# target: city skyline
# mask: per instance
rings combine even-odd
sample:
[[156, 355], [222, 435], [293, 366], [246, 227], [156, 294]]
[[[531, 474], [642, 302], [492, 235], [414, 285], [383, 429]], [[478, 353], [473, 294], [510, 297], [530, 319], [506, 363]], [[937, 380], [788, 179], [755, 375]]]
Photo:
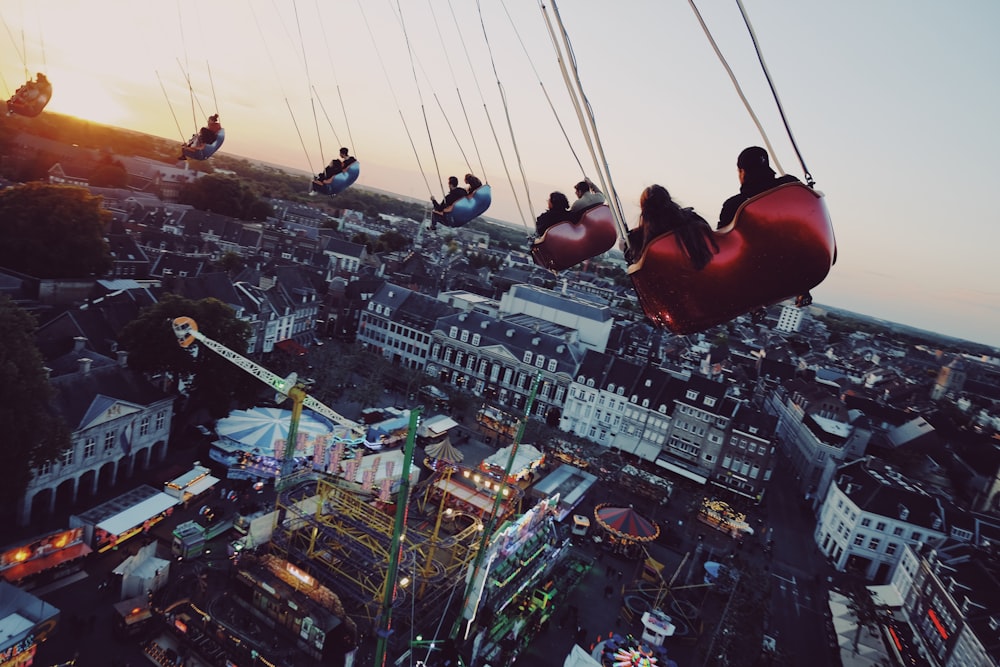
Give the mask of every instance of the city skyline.
[[[25, 77], [46, 70], [55, 87], [49, 110], [165, 137], [184, 139], [214, 110], [220, 113], [228, 134], [222, 152], [313, 172], [343, 144], [363, 163], [359, 184], [425, 200], [440, 195], [442, 179], [472, 169], [493, 186], [494, 203], [487, 215], [529, 230], [551, 190], [566, 192], [584, 175], [596, 177], [537, 5], [482, 2], [482, 24], [474, 6], [435, 1], [402, 5], [402, 24], [392, 2], [272, 4], [223, 0], [212, 5], [212, 17], [192, 1], [154, 5], [105, 0], [81, 5], [55, 0], [13, 6], [3, 17], [7, 35], [0, 37], [0, 91], [9, 96]], [[788, 6], [749, 2], [745, 6], [803, 158], [827, 200], [837, 234], [839, 257], [829, 276], [813, 293], [818, 303], [994, 347], [1000, 346], [1000, 270], [991, 256], [996, 232], [983, 197], [1000, 139], [989, 114], [1000, 94], [991, 66], [1000, 60], [1000, 48], [989, 31], [1000, 20], [1000, 5], [971, 1], [951, 5], [812, 1]], [[687, 3], [634, 2], [614, 7], [583, 0], [560, 7], [613, 180], [630, 224], [635, 224], [640, 190], [655, 181], [713, 223], [723, 200], [737, 190], [735, 156], [744, 146], [764, 143]], [[737, 8], [703, 5], [703, 17], [775, 148], [773, 157], [788, 173], [803, 177]]]

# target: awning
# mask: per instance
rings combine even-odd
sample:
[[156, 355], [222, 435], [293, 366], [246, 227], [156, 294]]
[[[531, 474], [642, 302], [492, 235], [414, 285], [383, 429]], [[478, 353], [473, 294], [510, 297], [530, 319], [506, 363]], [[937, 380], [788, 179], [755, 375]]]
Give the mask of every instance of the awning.
[[449, 495], [472, 505], [483, 512], [488, 513], [492, 511], [494, 500], [483, 495], [453, 480], [449, 481], [444, 479], [440, 479], [435, 482], [435, 486], [440, 489], [446, 490]]
[[701, 484], [705, 484], [707, 481], [707, 477], [686, 469], [680, 466], [661, 459], [658, 459], [654, 462], [659, 466]]
[[152, 496], [130, 508], [101, 522], [96, 527], [112, 535], [120, 535], [126, 531], [139, 525], [179, 503], [178, 499], [165, 493], [160, 492]]
[[197, 496], [211, 488], [221, 480], [211, 475], [206, 475], [189, 486], [183, 489], [184, 492], [193, 496]]
[[92, 550], [89, 546], [83, 543], [79, 543], [64, 548], [41, 557], [15, 565], [3, 570], [2, 575], [7, 582], [15, 583], [35, 574], [88, 555]]

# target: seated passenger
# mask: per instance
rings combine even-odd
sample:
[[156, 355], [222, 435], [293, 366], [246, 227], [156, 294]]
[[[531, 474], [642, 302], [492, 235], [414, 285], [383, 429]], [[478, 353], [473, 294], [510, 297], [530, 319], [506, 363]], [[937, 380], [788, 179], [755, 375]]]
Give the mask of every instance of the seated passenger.
[[577, 198], [572, 204], [570, 208], [570, 219], [574, 222], [578, 222], [586, 210], [593, 207], [605, 203], [605, 197], [590, 179], [586, 178], [585, 180], [578, 183], [574, 187]]
[[342, 170], [346, 170], [350, 165], [357, 161], [355, 157], [349, 155], [349, 149], [346, 147], [342, 147], [340, 150], [340, 161], [342, 166]]
[[548, 207], [546, 211], [539, 215], [536, 219], [536, 237], [541, 237], [548, 228], [560, 222], [569, 220], [569, 203], [567, 197], [562, 193], [557, 191], [551, 193], [547, 202]]
[[464, 180], [467, 186], [467, 194], [471, 195], [480, 187], [482, 186], [482, 181], [472, 174], [470, 173], [465, 175]]
[[466, 190], [460, 187], [458, 179], [454, 176], [450, 176], [448, 180], [449, 187], [449, 191], [442, 202], [438, 202], [433, 196], [431, 199], [433, 207], [431, 230], [435, 229], [438, 222], [443, 221], [444, 215], [444, 211], [457, 201], [469, 194]]
[[182, 153], [178, 160], [186, 160], [189, 155], [201, 150], [206, 146], [215, 142], [218, 137], [218, 133], [222, 128], [218, 113], [209, 117], [205, 127], [202, 127], [197, 134], [193, 135], [189, 141], [182, 146]]
[[785, 183], [798, 182], [799, 179], [791, 175], [776, 177], [776, 173], [770, 168], [768, 152], [763, 148], [754, 146], [745, 149], [739, 154], [737, 162], [738, 176], [741, 185], [739, 194], [732, 196], [724, 202], [717, 225], [717, 229], [721, 229], [732, 222], [740, 205], [752, 197]]
[[653, 184], [645, 189], [640, 198], [640, 225], [629, 231], [626, 259], [630, 264], [635, 262], [641, 257], [643, 249], [657, 237], [668, 232], [674, 232], [685, 254], [691, 261], [695, 269], [701, 270], [719, 249], [713, 237], [713, 233], [708, 223], [691, 208], [681, 208], [671, 197], [665, 187]]

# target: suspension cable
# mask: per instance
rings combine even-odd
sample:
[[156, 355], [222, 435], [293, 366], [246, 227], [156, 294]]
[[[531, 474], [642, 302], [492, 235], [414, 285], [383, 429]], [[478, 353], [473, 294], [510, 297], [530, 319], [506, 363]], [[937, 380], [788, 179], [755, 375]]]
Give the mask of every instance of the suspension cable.
[[196, 133], [199, 126], [197, 116], [195, 110], [195, 97], [191, 81], [188, 72], [190, 71], [184, 26], [183, 16], [181, 10], [180, 0], [176, 3], [178, 19], [178, 23], [184, 57], [184, 61], [183, 65], [178, 58], [177, 60], [188, 86], [193, 123]]
[[[459, 87], [447, 48], [442, 48], [448, 65], [457, 97], [460, 105], [479, 165], [478, 173], [482, 174], [483, 181], [488, 183], [488, 179], [476, 137], [464, 100]], [[449, 11], [456, 28], [455, 33], [458, 37], [465, 56], [465, 62], [471, 63], [463, 32], [459, 29], [453, 6], [449, 0]], [[433, 4], [428, 0], [434, 22], [439, 38], [439, 42], [444, 46], [447, 42], [442, 33]], [[466, 153], [459, 142], [459, 148], [464, 158]], [[473, 170], [467, 158], [465, 158], [469, 171]], [[475, 78], [474, 69], [470, 64], [470, 70]]]
[[[563, 136], [566, 141], [571, 154], [579, 169], [582, 175], [586, 175], [581, 161], [570, 138], [560, 115], [557, 111], [546, 87], [542, 80], [521, 36], [514, 23], [509, 11], [505, 0], [501, 0], [501, 4], [506, 14], [521, 47], [536, 78], [559, 128]], [[557, 52], [557, 59], [561, 61], [562, 57], [561, 53]]]
[[387, 70], [369, 21], [363, 7], [362, 0], [358, 0], [358, 6], [375, 49], [383, 74], [386, 79], [387, 83], [403, 125], [406, 134], [414, 154], [420, 174], [423, 179], [428, 192], [432, 197], [434, 193], [427, 178], [426, 173], [421, 162], [411, 133], [399, 103], [398, 99]]
[[[592, 108], [583, 90], [582, 84], [569, 36], [563, 22], [555, 0], [551, 0], [552, 10], [559, 28], [562, 43], [574, 77], [570, 80], [565, 62], [561, 60], [561, 68], [568, 87], [572, 94], [580, 123], [600, 180], [608, 204], [617, 225], [620, 238], [627, 248], [628, 240], [628, 230], [619, 198], [611, 178], [610, 171], [597, 129]], [[546, 21], [551, 32], [551, 24], [546, 13]]]
[[787, 134], [802, 168], [807, 183], [810, 187], [814, 187], [814, 180], [806, 165], [792, 132], [781, 102], [762, 54], [757, 38], [741, 0], [737, 0], [737, 4], [749, 33], [759, 61], [775, 102]]
[[[480, 21], [492, 69], [500, 95], [508, 130], [518, 166], [528, 199], [527, 203], [529, 207], [531, 199], [527, 179], [512, 124], [509, 107], [505, 91], [496, 68], [496, 64], [491, 45], [485, 26], [481, 8], [481, 3], [477, 0], [477, 9], [479, 13]], [[509, 169], [498, 139], [494, 129], [493, 135], [504, 167], [505, 173], [511, 185], [512, 192], [523, 224], [527, 230], [527, 222], [516, 190], [513, 186], [513, 180], [510, 175]], [[490, 125], [493, 130], [492, 119]]]
[[410, 61], [411, 70], [416, 88], [425, 130], [427, 135], [433, 161], [438, 177], [438, 182], [443, 184], [439, 162], [437, 158], [435, 147], [427, 116], [421, 88], [417, 75], [416, 68], [416, 59], [403, 16], [401, 7], [400, 0], [396, 0], [396, 15], [402, 29], [406, 46]]
[[211, 92], [212, 92], [212, 96], [214, 108], [214, 112], [217, 113], [219, 112], [219, 107], [218, 103], [215, 89], [214, 84], [214, 80], [212, 76], [210, 64], [207, 60], [206, 62], [206, 66], [208, 74]]
[[173, 118], [182, 142], [185, 141], [184, 133], [179, 123], [179, 121], [170, 101], [169, 95], [168, 95], [158, 71], [157, 69], [156, 74], [162, 91], [164, 95], [170, 111]]
[[[350, 127], [350, 123], [336, 71], [335, 61], [331, 52], [326, 30], [322, 28], [321, 32], [323, 36], [325, 48], [331, 71], [333, 72], [339, 102], [347, 131], [348, 143], [355, 155], [357, 155], [357, 147], [354, 142]], [[340, 146], [344, 146], [340, 139], [338, 134], [327, 114], [322, 101], [317, 92], [317, 98], [324, 114], [337, 142]], [[323, 14], [320, 10], [319, 5], [319, 0], [315, 3], [317, 14], [322, 25]]]
[[313, 87], [311, 81], [308, 59], [305, 52], [305, 43], [303, 38], [297, 3], [293, 1], [292, 5], [294, 13], [298, 35], [299, 44], [302, 50], [302, 55], [307, 82], [310, 92], [310, 102], [318, 144], [320, 155], [321, 165], [326, 162], [322, 144], [322, 139], [316, 109], [315, 99], [313, 96]]
[[282, 84], [282, 79], [279, 73], [273, 56], [270, 51], [268, 44], [252, 2], [247, 4], [249, 4], [254, 20], [256, 26], [273, 71], [276, 80], [280, 89], [297, 135], [306, 158], [307, 163], [309, 167], [309, 171], [315, 173], [307, 147], [288, 98]]
[[774, 161], [774, 165], [778, 173], [785, 174], [784, 170], [779, 160], [768, 135], [745, 95], [736, 77], [717, 44], [695, 3], [694, 0], [689, 0], [689, 4], [713, 49], [727, 73], [740, 99], [755, 125]]

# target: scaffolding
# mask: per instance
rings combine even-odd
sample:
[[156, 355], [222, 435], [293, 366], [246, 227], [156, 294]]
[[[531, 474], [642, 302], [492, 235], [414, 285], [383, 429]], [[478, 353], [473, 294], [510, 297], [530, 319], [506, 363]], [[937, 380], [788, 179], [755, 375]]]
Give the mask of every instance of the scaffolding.
[[[364, 629], [366, 620], [371, 630], [377, 628], [389, 570], [395, 508], [346, 488], [338, 480], [313, 473], [293, 475], [277, 499], [277, 521], [270, 545], [270, 550], [310, 574], [340, 597], [348, 614]], [[468, 566], [476, 553], [483, 525], [476, 520], [457, 532], [443, 536], [434, 534], [435, 525], [422, 517], [411, 517], [407, 521], [400, 559], [394, 607], [411, 611], [393, 615], [398, 636], [415, 627], [414, 619], [438, 619], [446, 613], [447, 601], [455, 587], [463, 585]]]

